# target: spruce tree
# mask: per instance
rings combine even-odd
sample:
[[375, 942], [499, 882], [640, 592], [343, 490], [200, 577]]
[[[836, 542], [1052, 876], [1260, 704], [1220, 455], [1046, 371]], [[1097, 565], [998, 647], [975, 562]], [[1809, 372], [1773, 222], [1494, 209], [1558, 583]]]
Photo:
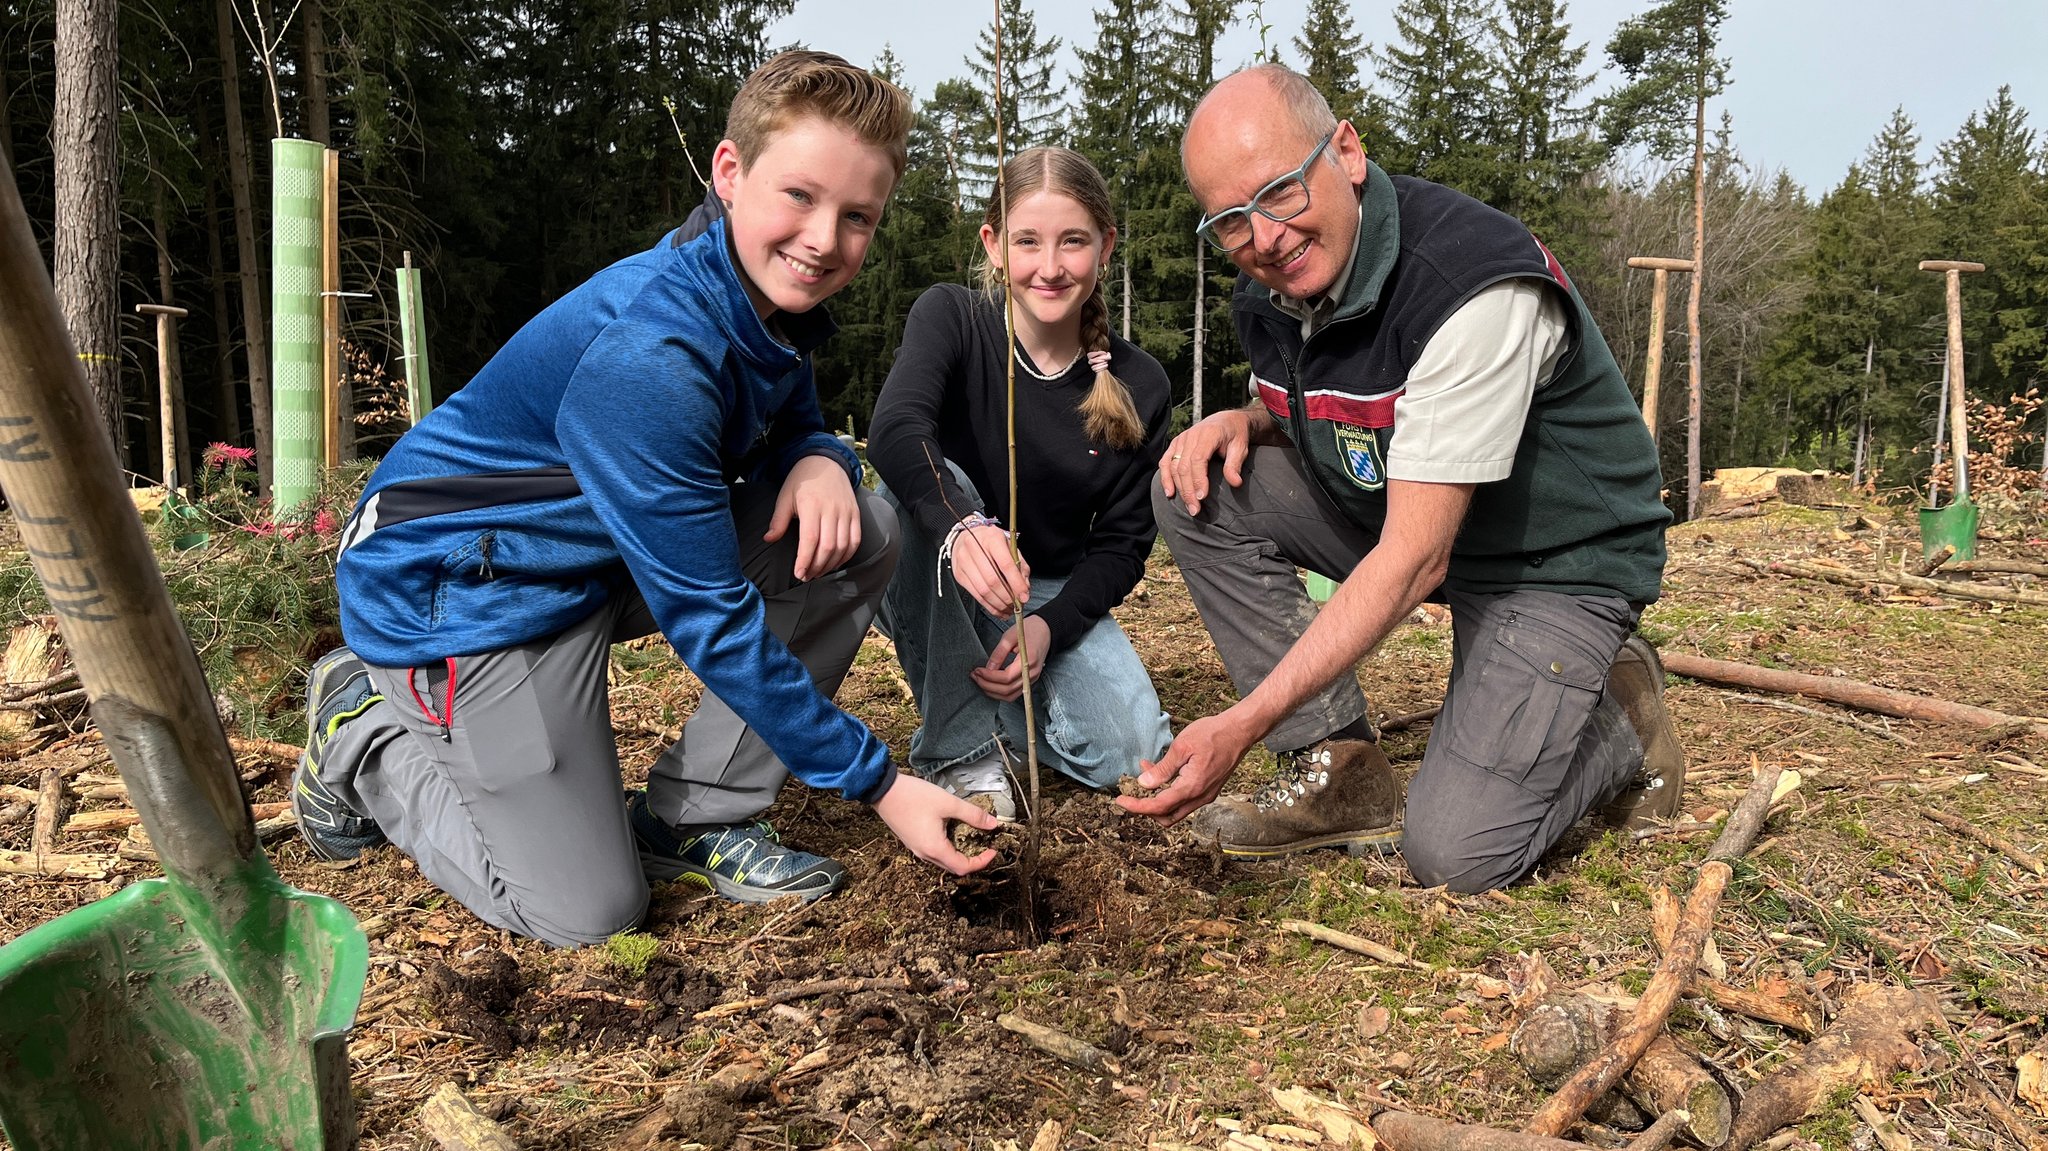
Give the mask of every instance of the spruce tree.
[[1119, 240], [1109, 293], [1114, 322], [1125, 338], [1133, 338], [1136, 319], [1135, 296], [1138, 280], [1133, 263], [1158, 241], [1139, 228], [1134, 210], [1140, 159], [1147, 149], [1157, 147], [1171, 135], [1159, 114], [1156, 93], [1161, 32], [1157, 15], [1137, 0], [1112, 0], [1107, 7], [1094, 10], [1096, 35], [1088, 46], [1075, 46], [1080, 67], [1071, 84], [1077, 100], [1071, 114], [1072, 146], [1092, 161], [1108, 181], [1119, 223]]
[[[1023, 0], [1001, 0], [1001, 142], [1006, 157], [1038, 145], [1057, 145], [1064, 141], [1063, 108], [1053, 82], [1062, 41], [1058, 36], [1041, 37]], [[980, 32], [975, 54], [965, 59], [971, 83], [982, 101], [974, 128], [977, 146], [970, 154], [968, 169], [973, 190], [984, 196], [992, 190], [997, 161], [998, 132], [995, 113], [997, 46], [995, 25], [991, 24]]]
[[1491, 39], [1498, 84], [1491, 134], [1499, 150], [1501, 181], [1489, 201], [1523, 221], [1573, 269], [1591, 254], [1586, 240], [1597, 206], [1588, 176], [1606, 160], [1606, 149], [1592, 131], [1592, 112], [1580, 99], [1592, 78], [1584, 68], [1587, 46], [1573, 44], [1563, 0], [1504, 0]]
[[1489, 130], [1489, 111], [1496, 102], [1498, 79], [1487, 49], [1494, 13], [1492, 0], [1402, 0], [1394, 12], [1396, 38], [1374, 52], [1391, 138], [1379, 150], [1392, 170], [1442, 183], [1482, 198], [1494, 198], [1501, 181], [1499, 155]]
[[1366, 57], [1368, 47], [1354, 29], [1348, 0], [1310, 0], [1301, 32], [1292, 41], [1302, 60], [1302, 72], [1324, 97], [1338, 118], [1352, 120], [1355, 127], [1364, 112], [1367, 94], [1360, 76], [1359, 62]]
[[2035, 132], [2027, 126], [2027, 112], [2013, 101], [2009, 87], [2002, 87], [1984, 108], [1969, 115], [1957, 133], [1938, 147], [1934, 196], [1937, 250], [1927, 254], [1933, 258], [1971, 260], [1985, 263], [1988, 274], [1963, 276], [1964, 375], [1976, 398], [2002, 404], [2013, 391], [2005, 372], [1986, 351], [2002, 334], [1998, 321], [2003, 312], [2025, 308], [2033, 275], [2025, 242], [2037, 224], [2046, 188], [2042, 173], [2034, 167]]

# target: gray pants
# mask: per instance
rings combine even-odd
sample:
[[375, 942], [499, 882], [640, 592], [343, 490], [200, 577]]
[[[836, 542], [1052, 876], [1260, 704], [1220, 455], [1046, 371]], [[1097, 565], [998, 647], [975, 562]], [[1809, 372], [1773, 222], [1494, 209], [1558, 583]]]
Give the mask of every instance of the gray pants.
[[[1608, 668], [1642, 611], [1621, 599], [1528, 591], [1481, 595], [1442, 589], [1452, 610], [1454, 650], [1449, 684], [1423, 760], [1407, 791], [1402, 852], [1418, 882], [1469, 892], [1501, 887], [1528, 873], [1579, 817], [1623, 790], [1640, 766], [1643, 750], [1620, 705], [1604, 692]], [[1213, 467], [1210, 494], [1196, 517], [1153, 487], [1157, 522], [1239, 693], [1253, 691], [1294, 644], [1316, 613], [1295, 570], [1298, 565], [1341, 581], [1378, 540], [1342, 515], [1308, 476], [1292, 446], [1258, 446], [1245, 460], [1243, 486], [1231, 489]], [[1341, 676], [1277, 726], [1266, 741], [1275, 751], [1292, 751], [1321, 740], [1365, 715], [1366, 702], [1354, 676]]]
[[[448, 664], [369, 670], [383, 701], [340, 729], [329, 745], [322, 778], [345, 802], [374, 818], [393, 844], [416, 860], [423, 875], [489, 923], [561, 946], [597, 943], [640, 922], [650, 893], [627, 821], [606, 690], [609, 646], [658, 630], [642, 598], [630, 586], [600, 610], [557, 635], [498, 651], [453, 659], [455, 689], [450, 707]], [[805, 583], [793, 579], [797, 531], [772, 544], [762, 542], [777, 493], [769, 484], [733, 487], [732, 508], [746, 574], [766, 598], [768, 627], [805, 663], [820, 691], [832, 696], [857, 652], [896, 562], [901, 540], [895, 514], [876, 494], [861, 489], [862, 545], [847, 567]], [[674, 824], [726, 824], [748, 820], [771, 806], [788, 774], [785, 766], [721, 699], [707, 691], [677, 742], [649, 769], [648, 798], [653, 812]], [[453, 713], [445, 735], [437, 717]]]

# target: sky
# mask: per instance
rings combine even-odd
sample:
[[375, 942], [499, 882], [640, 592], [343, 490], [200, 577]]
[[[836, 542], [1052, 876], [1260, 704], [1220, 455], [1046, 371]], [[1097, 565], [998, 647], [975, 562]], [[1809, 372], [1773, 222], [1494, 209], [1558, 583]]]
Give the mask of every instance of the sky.
[[[1784, 169], [1816, 198], [1843, 179], [1898, 106], [1918, 125], [1923, 160], [2007, 84], [2041, 141], [2048, 130], [2048, 0], [1730, 0], [1721, 53], [1731, 61], [1729, 89], [1709, 107], [1710, 122], [1728, 112], [1737, 148], [1754, 169]], [[993, 14], [994, 0], [796, 0], [794, 12], [768, 30], [771, 45], [803, 44], [870, 64], [886, 45], [893, 48], [920, 100], [941, 80], [967, 74], [964, 60]], [[1588, 65], [1605, 65], [1605, 43], [1619, 22], [1648, 8], [1653, 0], [1570, 0], [1566, 11], [1575, 42], [1590, 45]], [[1067, 72], [1077, 68], [1072, 46], [1095, 36], [1092, 0], [1027, 0], [1042, 36], [1059, 36]], [[1286, 62], [1299, 63], [1293, 44], [1307, 0], [1264, 0], [1265, 18]], [[1377, 47], [1393, 34], [1393, 0], [1351, 4], [1355, 30]], [[1218, 64], [1227, 69], [1246, 62], [1260, 47], [1248, 13], [1219, 43]], [[1608, 68], [1594, 81], [1595, 92], [1611, 85], [1617, 74]]]

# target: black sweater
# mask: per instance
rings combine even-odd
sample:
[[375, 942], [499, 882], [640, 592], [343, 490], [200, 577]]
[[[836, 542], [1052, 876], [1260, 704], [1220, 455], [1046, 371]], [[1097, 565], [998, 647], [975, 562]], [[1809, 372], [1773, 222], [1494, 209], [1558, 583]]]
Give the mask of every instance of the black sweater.
[[1111, 337], [1111, 369], [1129, 390], [1147, 435], [1140, 447], [1120, 451], [1086, 440], [1078, 408], [1094, 383], [1084, 356], [1056, 381], [1042, 382], [1020, 368], [1015, 372], [1019, 508], [1014, 519], [1008, 504], [1006, 366], [1008, 349], [1000, 298], [949, 283], [928, 289], [912, 307], [896, 359], [876, 404], [867, 455], [882, 479], [928, 535], [937, 540], [976, 508], [942, 464], [949, 460], [960, 467], [981, 494], [986, 512], [1020, 532], [1019, 547], [1035, 576], [1069, 577], [1061, 594], [1034, 612], [1048, 625], [1053, 652], [1067, 648], [1125, 597], [1141, 577], [1156, 531], [1149, 495], [1150, 480], [1169, 437], [1170, 386], [1156, 359], [1122, 338]]

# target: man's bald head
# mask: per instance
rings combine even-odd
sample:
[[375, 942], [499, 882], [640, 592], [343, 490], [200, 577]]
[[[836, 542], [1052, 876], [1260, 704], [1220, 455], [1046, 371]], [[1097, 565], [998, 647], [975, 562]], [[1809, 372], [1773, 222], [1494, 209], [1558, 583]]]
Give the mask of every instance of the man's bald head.
[[1326, 100], [1307, 78], [1280, 64], [1262, 63], [1243, 68], [1215, 84], [1195, 106], [1184, 131], [1181, 146], [1184, 174], [1187, 169], [1189, 142], [1206, 116], [1249, 125], [1270, 126], [1278, 122], [1291, 122], [1305, 148], [1334, 131], [1338, 121]]

